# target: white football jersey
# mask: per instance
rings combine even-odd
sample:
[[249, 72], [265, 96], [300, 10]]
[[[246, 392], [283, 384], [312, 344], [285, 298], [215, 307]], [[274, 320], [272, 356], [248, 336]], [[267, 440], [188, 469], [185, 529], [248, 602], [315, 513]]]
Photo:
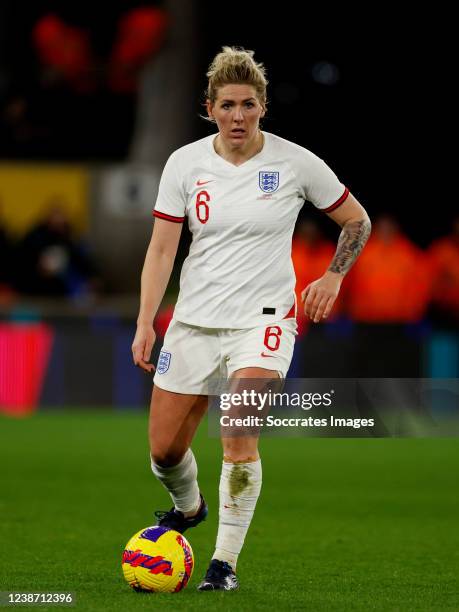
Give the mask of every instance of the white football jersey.
[[183, 265], [180, 281], [180, 292], [173, 317], [180, 322], [203, 327], [241, 329], [271, 323], [293, 315], [295, 278], [291, 257], [292, 234], [298, 214], [305, 200], [312, 202], [319, 209], [329, 212], [344, 202], [349, 192], [325, 163], [305, 148], [264, 131], [264, 146], [260, 152], [238, 167], [216, 154], [213, 146], [214, 134], [176, 150], [167, 161], [161, 179], [154, 213], [156, 217], [174, 222], [183, 222], [186, 216], [192, 236], [190, 251]]

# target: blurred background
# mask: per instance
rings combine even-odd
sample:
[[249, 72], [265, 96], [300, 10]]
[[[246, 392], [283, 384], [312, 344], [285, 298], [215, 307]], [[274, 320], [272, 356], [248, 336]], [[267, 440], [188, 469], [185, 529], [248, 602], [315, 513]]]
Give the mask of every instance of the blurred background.
[[[0, 407], [6, 414], [25, 415], [40, 407], [112, 406], [127, 410], [148, 405], [152, 382], [132, 365], [130, 351], [138, 308], [140, 272], [152, 228], [152, 210], [163, 165], [173, 149], [213, 132], [213, 127], [201, 119], [206, 67], [222, 45], [240, 45], [256, 51], [256, 60], [266, 63], [269, 81], [269, 111], [262, 128], [304, 146], [323, 158], [368, 210], [373, 222], [373, 233], [363, 253], [345, 281], [330, 322], [313, 327], [299, 314], [300, 331], [290, 375], [300, 377], [459, 377], [459, 214], [454, 200], [431, 193], [430, 162], [425, 153], [429, 122], [419, 123], [417, 110], [429, 102], [429, 60], [415, 16], [407, 20], [382, 6], [368, 14], [333, 11], [305, 5], [301, 11], [288, 3], [274, 10], [261, 3], [222, 6], [208, 1], [118, 2], [104, 3], [3, 0], [0, 4]], [[326, 270], [333, 254], [340, 229], [306, 202], [298, 221], [292, 248], [299, 292]], [[185, 226], [176, 267], [155, 325], [158, 335], [153, 362], [174, 309], [181, 263], [187, 253], [190, 237]]]

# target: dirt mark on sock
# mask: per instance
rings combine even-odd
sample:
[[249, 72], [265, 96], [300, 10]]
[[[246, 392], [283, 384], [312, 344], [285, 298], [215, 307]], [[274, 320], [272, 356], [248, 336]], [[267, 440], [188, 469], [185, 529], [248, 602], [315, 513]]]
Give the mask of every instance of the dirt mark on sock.
[[250, 482], [249, 473], [248, 469], [242, 465], [235, 464], [232, 468], [229, 479], [230, 495], [233, 499], [241, 493], [246, 489]]

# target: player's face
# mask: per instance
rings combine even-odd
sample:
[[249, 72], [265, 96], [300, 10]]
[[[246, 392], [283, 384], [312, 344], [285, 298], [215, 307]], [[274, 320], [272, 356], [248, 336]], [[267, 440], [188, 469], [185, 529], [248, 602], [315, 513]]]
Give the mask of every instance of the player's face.
[[219, 88], [217, 98], [214, 103], [207, 101], [207, 109], [209, 116], [214, 118], [217, 124], [221, 138], [233, 148], [245, 148], [257, 138], [260, 118], [264, 116], [265, 112], [263, 107], [256, 96], [256, 91], [253, 86], [242, 84], [230, 84]]

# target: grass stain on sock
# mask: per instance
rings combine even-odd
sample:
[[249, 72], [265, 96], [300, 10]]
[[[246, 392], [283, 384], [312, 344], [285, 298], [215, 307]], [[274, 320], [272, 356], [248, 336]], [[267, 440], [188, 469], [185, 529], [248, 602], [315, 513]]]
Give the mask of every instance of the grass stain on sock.
[[241, 465], [235, 464], [231, 470], [229, 481], [230, 491], [230, 495], [233, 499], [239, 495], [246, 489], [250, 482], [249, 477], [249, 471], [245, 466]]

